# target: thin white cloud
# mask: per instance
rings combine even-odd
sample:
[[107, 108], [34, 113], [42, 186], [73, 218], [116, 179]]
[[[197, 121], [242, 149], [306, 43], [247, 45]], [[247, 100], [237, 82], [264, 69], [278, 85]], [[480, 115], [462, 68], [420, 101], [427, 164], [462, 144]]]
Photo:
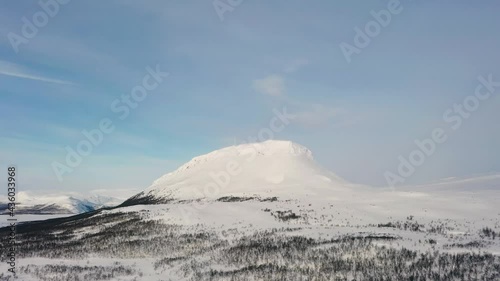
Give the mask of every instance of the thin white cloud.
[[0, 75], [4, 75], [18, 78], [34, 80], [43, 82], [61, 84], [69, 85], [73, 85], [72, 82], [46, 77], [34, 74], [26, 68], [16, 64], [8, 62], [2, 61], [0, 59]]
[[[55, 124], [52, 124], [47, 122], [43, 122], [43, 126], [45, 129], [48, 135], [54, 136], [70, 140], [78, 140], [78, 139], [83, 137], [81, 130], [80, 130], [76, 128], [72, 128]], [[42, 125], [42, 123], [39, 124]]]
[[284, 71], [287, 73], [292, 73], [296, 72], [306, 65], [310, 64], [310, 61], [306, 59], [298, 59], [294, 60], [287, 65], [285, 67]]
[[[85, 128], [73, 128], [55, 124], [45, 123], [44, 122], [43, 126], [48, 134], [52, 136], [66, 139], [69, 143], [85, 139], [86, 138], [82, 131], [84, 130], [91, 131], [98, 127], [92, 128], [93, 127]], [[113, 132], [112, 134], [103, 136], [106, 140], [114, 145], [118, 144], [130, 147], [149, 147], [152, 143], [151, 139], [142, 137], [138, 135], [131, 134], [120, 132]]]
[[282, 96], [284, 95], [286, 90], [285, 87], [285, 79], [282, 77], [278, 75], [270, 75], [264, 78], [255, 80], [253, 83], [253, 87], [257, 92], [268, 95], [273, 96]]

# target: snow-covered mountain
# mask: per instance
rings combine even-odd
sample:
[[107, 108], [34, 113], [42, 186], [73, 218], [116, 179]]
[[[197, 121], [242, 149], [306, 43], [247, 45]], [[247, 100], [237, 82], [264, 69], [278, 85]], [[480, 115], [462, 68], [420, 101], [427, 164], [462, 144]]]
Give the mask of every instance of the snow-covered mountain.
[[[16, 200], [16, 213], [19, 214], [78, 214], [95, 210], [104, 207], [111, 207], [119, 205], [123, 200], [112, 197], [93, 194], [86, 196], [79, 194], [40, 194], [22, 191], [17, 193]], [[0, 198], [2, 202], [0, 205], [6, 205], [6, 198]], [[6, 208], [2, 208], [2, 212], [6, 212]]]
[[206, 199], [216, 199], [227, 196], [248, 197], [252, 196], [265, 197], [282, 196], [289, 197], [323, 195], [327, 192], [341, 192], [355, 187], [318, 164], [314, 160], [311, 151], [304, 146], [288, 141], [267, 141], [262, 143], [256, 143], [227, 147], [193, 159], [173, 172], [167, 174], [154, 181], [152, 185], [127, 201], [125, 205], [169, 202], [174, 201]]
[[[443, 188], [442, 184], [416, 187], [407, 187], [398, 189], [376, 188], [349, 183], [316, 163], [310, 150], [304, 146], [288, 141], [277, 141], [273, 140], [260, 143], [246, 144], [224, 148], [195, 158], [174, 171], [159, 178], [142, 192], [125, 201], [120, 207], [168, 203], [162, 207], [136, 207], [131, 210], [144, 208], [165, 210], [155, 212], [175, 223], [186, 224], [205, 222], [209, 225], [238, 224], [243, 216], [248, 222], [263, 223], [260, 210], [270, 208], [267, 203], [271, 201], [274, 209], [285, 210], [300, 214], [306, 212], [314, 212], [320, 221], [326, 217], [332, 217], [331, 221], [346, 225], [354, 223], [374, 224], [392, 220], [404, 220], [409, 216], [418, 216], [423, 221], [431, 221], [445, 217], [451, 219], [473, 219], [479, 217], [497, 216], [496, 202], [500, 197], [497, 189], [483, 189], [484, 180], [476, 179], [469, 182], [470, 188], [461, 187], [459, 191], [452, 188]], [[246, 204], [238, 204], [227, 213], [228, 202], [242, 202]], [[265, 217], [268, 225], [273, 225], [273, 218]], [[456, 186], [452, 181], [445, 186]]]

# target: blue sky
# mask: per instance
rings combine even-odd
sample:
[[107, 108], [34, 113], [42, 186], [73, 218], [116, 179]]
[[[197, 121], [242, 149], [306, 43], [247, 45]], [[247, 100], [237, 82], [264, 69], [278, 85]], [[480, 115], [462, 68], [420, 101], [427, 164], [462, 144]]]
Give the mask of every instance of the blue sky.
[[[401, 1], [402, 13], [392, 15], [390, 23], [348, 63], [339, 47], [342, 42], [353, 44], [356, 27], [364, 28], [373, 18], [369, 11], [387, 9], [388, 1], [243, 1], [220, 18], [212, 1], [73, 1], [59, 6], [59, 11], [15, 52], [9, 39], [11, 33], [22, 34], [23, 16], [30, 20], [42, 9], [37, 1], [2, 1], [0, 12], [0, 155], [4, 166], [15, 163], [20, 170], [19, 179], [22, 188], [32, 190], [60, 190], [77, 191], [102, 188], [145, 188], [156, 178], [198, 155], [256, 137], [274, 116], [273, 109], [286, 109], [297, 117], [284, 130], [275, 134], [275, 138], [292, 140], [310, 148], [320, 163], [349, 181], [378, 186], [387, 185], [383, 172], [397, 170], [399, 154], [405, 156], [415, 149], [414, 140], [428, 138], [434, 128], [446, 128], [449, 138], [407, 180], [406, 184], [419, 184], [450, 177], [462, 177], [500, 172], [499, 144], [500, 90], [485, 102], [454, 132], [443, 119], [443, 113], [473, 93], [478, 83], [477, 77], [492, 74], [495, 81], [500, 81], [499, 1]], [[81, 131], [97, 128], [101, 119], [113, 118], [116, 129], [61, 182], [55, 176], [51, 163], [64, 161], [67, 146], [75, 146], [83, 137]], [[125, 120], [118, 120], [110, 108], [112, 102], [141, 83], [147, 68], [157, 66], [171, 74], [136, 107]]]

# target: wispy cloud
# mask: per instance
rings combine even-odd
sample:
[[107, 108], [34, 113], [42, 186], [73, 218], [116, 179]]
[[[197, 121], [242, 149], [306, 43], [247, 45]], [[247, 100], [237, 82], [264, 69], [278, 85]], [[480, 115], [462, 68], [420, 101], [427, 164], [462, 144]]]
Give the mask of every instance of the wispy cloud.
[[61, 84], [70, 85], [74, 85], [74, 83], [68, 81], [56, 79], [48, 77], [38, 75], [26, 68], [17, 64], [12, 63], [0, 60], [0, 75], [4, 75], [23, 79], [27, 79], [39, 81], [43, 82]]
[[76, 129], [78, 128], [73, 128], [65, 126], [54, 124], [46, 122], [40, 122], [40, 125], [44, 124], [42, 125], [44, 126], [47, 133], [48, 134], [56, 137], [65, 139], [74, 140], [82, 137], [81, 130]]
[[291, 74], [298, 71], [303, 67], [310, 64], [309, 59], [300, 58], [292, 60], [284, 67], [282, 75], [276, 74], [271, 74], [264, 78], [253, 81], [253, 88], [259, 93], [275, 97], [281, 97], [280, 101], [290, 106], [294, 113], [295, 117], [293, 122], [301, 127], [309, 129], [316, 128], [321, 128], [325, 126], [334, 127], [342, 127], [352, 125], [355, 121], [347, 117], [347, 111], [339, 107], [331, 105], [314, 102], [308, 102], [300, 101], [291, 96], [288, 96], [286, 86], [286, 77]]
[[258, 79], [253, 82], [253, 87], [257, 92], [268, 95], [273, 96], [282, 96], [284, 95], [286, 90], [285, 85], [285, 80], [282, 76], [273, 74], [261, 79]]
[[292, 61], [285, 66], [284, 72], [287, 73], [292, 73], [296, 72], [306, 65], [310, 64], [310, 61], [306, 59], [297, 59]]

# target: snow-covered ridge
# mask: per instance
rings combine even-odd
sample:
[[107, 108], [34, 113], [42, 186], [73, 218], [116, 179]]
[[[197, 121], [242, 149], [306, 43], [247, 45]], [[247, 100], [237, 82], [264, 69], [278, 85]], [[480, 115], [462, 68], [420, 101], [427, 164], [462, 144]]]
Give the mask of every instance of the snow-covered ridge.
[[[69, 194], [42, 194], [33, 192], [19, 191], [16, 196], [16, 212], [21, 214], [77, 214], [95, 210], [104, 207], [110, 207], [119, 205], [123, 200], [113, 197], [94, 194], [88, 195], [87, 196], [75, 193]], [[7, 204], [7, 198], [1, 197], [0, 202]]]

